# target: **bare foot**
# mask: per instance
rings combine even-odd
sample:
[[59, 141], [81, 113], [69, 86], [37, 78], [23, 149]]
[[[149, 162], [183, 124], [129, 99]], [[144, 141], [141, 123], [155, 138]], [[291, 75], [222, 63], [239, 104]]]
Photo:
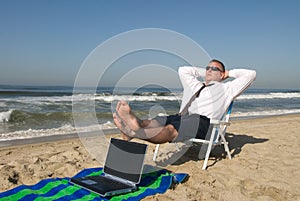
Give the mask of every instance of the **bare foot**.
[[117, 105], [116, 110], [119, 116], [126, 126], [130, 129], [134, 131], [138, 131], [136, 130], [140, 129], [140, 125], [139, 125], [137, 117], [132, 112], [130, 107], [126, 101], [119, 101]]
[[113, 118], [114, 122], [117, 127], [121, 132], [122, 139], [127, 141], [131, 141], [130, 140], [134, 138], [130, 136], [129, 136], [125, 133], [126, 132], [124, 131], [128, 129], [125, 129], [124, 128], [122, 124], [122, 121], [115, 112], [114, 114], [113, 112]]

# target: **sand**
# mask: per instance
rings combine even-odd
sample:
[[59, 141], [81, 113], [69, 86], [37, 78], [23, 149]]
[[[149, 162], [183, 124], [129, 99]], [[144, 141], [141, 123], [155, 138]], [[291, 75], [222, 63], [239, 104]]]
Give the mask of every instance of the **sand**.
[[[221, 147], [217, 147], [212, 151], [207, 170], [200, 170], [204, 161], [197, 158], [200, 147], [194, 146], [188, 149], [179, 160], [165, 168], [172, 171], [188, 173], [190, 177], [185, 183], [178, 185], [173, 189], [169, 189], [165, 194], [160, 194], [142, 199], [147, 201], [158, 200], [279, 200], [300, 200], [300, 131], [300, 115], [286, 115], [255, 119], [233, 121], [227, 132], [227, 137], [233, 158], [229, 160]], [[85, 168], [102, 166], [86, 149], [82, 140], [76, 138], [71, 139], [4, 147], [0, 147], [0, 193], [22, 184], [32, 185], [43, 179], [59, 177], [71, 177]], [[155, 145], [149, 144], [148, 155], [152, 155]], [[163, 144], [161, 149], [167, 149], [174, 144]], [[112, 135], [113, 138], [120, 135]]]

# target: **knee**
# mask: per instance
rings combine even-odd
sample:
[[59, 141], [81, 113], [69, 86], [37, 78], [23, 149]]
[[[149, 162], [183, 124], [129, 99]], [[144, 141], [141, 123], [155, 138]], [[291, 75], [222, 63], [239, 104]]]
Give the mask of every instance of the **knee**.
[[172, 139], [176, 137], [177, 137], [178, 133], [176, 129], [175, 129], [173, 125], [169, 124], [164, 127], [168, 130], [168, 131], [172, 137]]

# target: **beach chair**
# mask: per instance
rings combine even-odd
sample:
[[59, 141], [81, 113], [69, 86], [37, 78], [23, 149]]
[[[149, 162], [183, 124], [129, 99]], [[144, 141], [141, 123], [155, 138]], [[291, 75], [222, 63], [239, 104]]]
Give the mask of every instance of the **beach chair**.
[[[202, 168], [204, 170], [206, 169], [208, 161], [212, 148], [217, 145], [224, 145], [224, 148], [227, 154], [229, 159], [231, 159], [230, 149], [229, 151], [228, 143], [225, 138], [226, 128], [230, 125], [229, 120], [230, 115], [232, 111], [233, 103], [234, 102], [232, 102], [224, 115], [221, 120], [217, 120], [211, 119], [210, 122], [210, 127], [209, 127], [206, 139], [199, 139], [193, 138], [186, 141], [185, 143], [200, 144], [205, 145], [200, 148], [199, 155], [198, 154], [199, 159], [202, 159], [203, 154], [205, 151], [205, 157], [204, 162]], [[155, 150], [153, 158], [153, 161], [156, 161], [160, 145], [158, 144], [157, 143]], [[177, 151], [179, 151], [179, 147], [176, 142], [174, 143], [177, 149]]]

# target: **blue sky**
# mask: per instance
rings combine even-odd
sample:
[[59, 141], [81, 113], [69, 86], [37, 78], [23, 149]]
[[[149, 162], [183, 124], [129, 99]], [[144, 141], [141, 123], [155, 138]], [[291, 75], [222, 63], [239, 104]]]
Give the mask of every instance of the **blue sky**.
[[[212, 58], [217, 58], [223, 61], [229, 69], [237, 67], [245, 67], [257, 70], [257, 78], [253, 87], [258, 88], [287, 88], [300, 89], [300, 69], [297, 61], [300, 51], [299, 37], [300, 33], [300, 4], [298, 0], [276, 1], [241, 0], [215, 1], [178, 1], [172, 0], [134, 1], [128, 0], [92, 1], [64, 0], [34, 1], [30, 0], [24, 1], [0, 0], [0, 84], [23, 85], [73, 85], [76, 76], [84, 60], [97, 46], [115, 35], [132, 30], [146, 28], [158, 28], [171, 30], [187, 36], [203, 47]], [[127, 65], [120, 62], [120, 66], [116, 70], [121, 67]], [[174, 68], [178, 68], [175, 61]]]

